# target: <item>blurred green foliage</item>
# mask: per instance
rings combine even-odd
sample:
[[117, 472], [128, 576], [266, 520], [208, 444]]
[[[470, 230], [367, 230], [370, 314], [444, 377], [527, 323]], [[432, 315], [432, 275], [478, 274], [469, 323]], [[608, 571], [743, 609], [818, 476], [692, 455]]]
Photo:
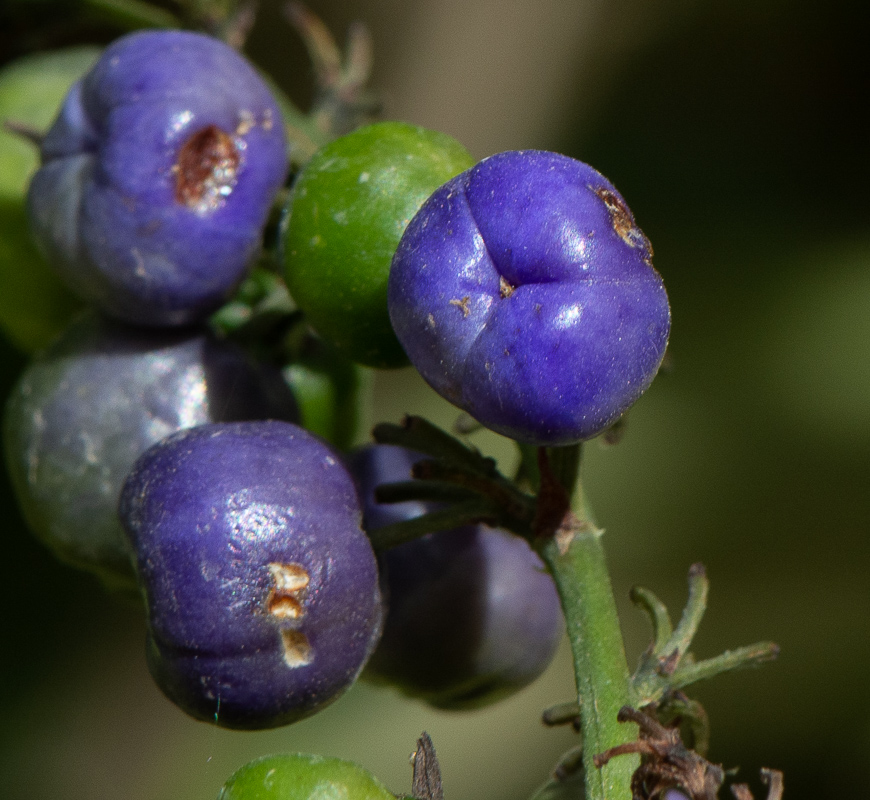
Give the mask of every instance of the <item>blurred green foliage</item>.
[[[28, 182], [40, 163], [37, 145], [10, 131], [0, 128], [0, 327], [12, 341], [28, 353], [46, 346], [81, 304], [61, 282], [38, 251], [30, 235], [25, 208]], [[42, 132], [51, 124], [70, 85], [89, 69], [99, 55], [99, 49], [91, 47], [77, 47], [54, 53], [29, 55], [5, 66], [0, 73], [0, 125], [7, 122]]]
[[711, 654], [740, 640], [771, 637], [783, 647], [780, 661], [754, 674], [735, 674], [698, 690], [712, 721], [712, 759], [741, 768], [743, 780], [765, 765], [785, 770], [787, 798], [833, 797], [856, 792], [870, 763], [870, 704], [862, 687], [870, 652], [870, 222], [870, 114], [870, 51], [865, 37], [869, 9], [849, 2], [710, 4], [631, 59], [618, 88], [604, 103], [593, 134], [575, 154], [594, 163], [618, 185], [656, 249], [656, 263], [665, 278], [673, 307], [672, 374], [662, 376], [630, 422], [625, 444], [618, 448], [635, 488], [629, 505], [614, 484], [627, 480], [609, 454], [587, 468], [597, 514], [620, 540], [615, 566], [643, 583], [675, 582], [690, 560], [704, 560], [712, 580], [711, 609], [700, 636]]

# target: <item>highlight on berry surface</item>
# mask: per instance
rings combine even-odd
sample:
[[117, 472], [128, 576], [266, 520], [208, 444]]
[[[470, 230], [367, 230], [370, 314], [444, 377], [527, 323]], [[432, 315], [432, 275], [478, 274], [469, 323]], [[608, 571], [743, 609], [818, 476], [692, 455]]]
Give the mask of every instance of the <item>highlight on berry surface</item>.
[[565, 156], [541, 151], [513, 151], [492, 156], [443, 185], [427, 201], [408, 226], [392, 262], [388, 295], [391, 322], [412, 363], [435, 390], [490, 429], [523, 442], [542, 445], [565, 445], [593, 437], [614, 423], [650, 385], [664, 356], [670, 329], [670, 309], [662, 280], [652, 265], [652, 248], [616, 189], [592, 167]]

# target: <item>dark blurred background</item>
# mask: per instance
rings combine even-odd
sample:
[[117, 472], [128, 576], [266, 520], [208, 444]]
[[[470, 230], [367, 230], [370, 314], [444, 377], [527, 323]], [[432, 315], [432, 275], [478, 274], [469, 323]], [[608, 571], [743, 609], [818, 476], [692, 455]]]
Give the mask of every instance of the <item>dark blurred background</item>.
[[[376, 43], [375, 85], [383, 91], [387, 115], [443, 130], [462, 140], [476, 157], [522, 146], [555, 149], [590, 162], [617, 184], [651, 241], [672, 301], [672, 371], [661, 376], [631, 414], [625, 439], [617, 448], [588, 444], [584, 475], [610, 557], [632, 665], [648, 640], [645, 621], [626, 599], [631, 584], [653, 588], [679, 614], [689, 564], [702, 560], [712, 580], [709, 611], [695, 647], [700, 658], [764, 638], [782, 645], [780, 660], [757, 671], [734, 673], [695, 690], [712, 719], [711, 759], [734, 768], [764, 797], [755, 775], [763, 765], [786, 771], [786, 799], [861, 796], [870, 765], [870, 703], [866, 689], [870, 647], [870, 129], [870, 9], [860, 2], [783, 0], [539, 0], [535, 5], [515, 0], [370, 0], [312, 3], [311, 7], [339, 34], [356, 18], [368, 22]], [[465, 716], [435, 712], [388, 691], [360, 685], [324, 713], [295, 726], [262, 734], [228, 733], [188, 720], [152, 687], [143, 662], [143, 623], [136, 609], [110, 600], [95, 582], [58, 564], [26, 532], [4, 479], [0, 492], [0, 686], [0, 795], [9, 798], [207, 800], [244, 761], [267, 752], [303, 750], [355, 759], [373, 770], [397, 793], [410, 790], [408, 755], [420, 730], [430, 731], [441, 758], [447, 798], [521, 799], [540, 783], [574, 735], [542, 728], [537, 714], [574, 691], [566, 648], [542, 681], [499, 707]], [[302, 105], [310, 99], [311, 71], [298, 40], [281, 20], [279, 2], [265, 0], [248, 50]], [[10, 0], [0, 11], [0, 61], [36, 46], [57, 48], [82, 35], [104, 42], [116, 32], [105, 19], [74, 31], [59, 12], [59, 24], [34, 38], [33, 23], [49, 6], [36, 0]], [[365, 425], [413, 410], [448, 426], [457, 415], [408, 370], [376, 375]], [[26, 359], [0, 340], [0, 392], [7, 393]], [[480, 435], [476, 443], [511, 467], [512, 448], [496, 435]]]

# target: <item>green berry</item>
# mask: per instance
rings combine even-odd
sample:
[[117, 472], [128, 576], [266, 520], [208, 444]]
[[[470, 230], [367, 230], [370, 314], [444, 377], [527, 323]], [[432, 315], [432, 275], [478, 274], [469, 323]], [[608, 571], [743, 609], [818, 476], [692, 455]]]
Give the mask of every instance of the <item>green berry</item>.
[[317, 332], [353, 361], [372, 367], [400, 367], [408, 360], [391, 327], [386, 298], [390, 263], [404, 229], [427, 197], [443, 183], [474, 164], [469, 154], [457, 141], [444, 134], [397, 122], [384, 122], [362, 128], [327, 145], [315, 155], [298, 178], [289, 201], [282, 228], [283, 261], [289, 290]]
[[[42, 348], [64, 327], [79, 304], [40, 254], [31, 238], [25, 210], [25, 199], [29, 180], [39, 165], [39, 152], [35, 145], [0, 127], [0, 327], [18, 347], [29, 352]], [[0, 74], [0, 126], [6, 120], [42, 131], [48, 128], [70, 86], [90, 68], [99, 56], [99, 49], [85, 47], [25, 57], [7, 66]]]
[[284, 754], [264, 757], [251, 762], [240, 769], [229, 779], [220, 792], [217, 800], [395, 800], [395, 796], [391, 793], [370, 773], [352, 762], [306, 754]]

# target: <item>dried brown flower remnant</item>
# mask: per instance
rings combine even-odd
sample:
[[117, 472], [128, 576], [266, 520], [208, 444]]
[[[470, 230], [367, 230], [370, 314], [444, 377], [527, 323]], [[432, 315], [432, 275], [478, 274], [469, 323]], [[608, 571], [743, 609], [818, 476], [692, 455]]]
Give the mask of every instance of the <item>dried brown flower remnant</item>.
[[[653, 716], [654, 708], [650, 707], [650, 714], [625, 705], [618, 713], [618, 722], [635, 722], [640, 727], [640, 736], [638, 740], [615, 747], [594, 756], [593, 762], [599, 769], [616, 756], [632, 753], [640, 753], [643, 760], [631, 779], [632, 800], [663, 800], [670, 790], [676, 790], [692, 800], [716, 800], [725, 775], [721, 766], [713, 764], [683, 745], [678, 728], [670, 728], [663, 725]], [[762, 770], [762, 777], [769, 787], [767, 800], [782, 800], [783, 788], [783, 773], [773, 770]], [[731, 787], [735, 800], [755, 800], [745, 784], [738, 784]]]

